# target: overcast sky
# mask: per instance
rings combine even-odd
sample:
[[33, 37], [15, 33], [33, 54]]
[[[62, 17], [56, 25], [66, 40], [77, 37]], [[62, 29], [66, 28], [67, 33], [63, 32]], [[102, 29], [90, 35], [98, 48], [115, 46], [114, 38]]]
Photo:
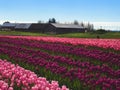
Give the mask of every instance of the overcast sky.
[[19, 22], [36, 22], [39, 20], [46, 21], [44, 22], [48, 21], [49, 18], [56, 18], [57, 21], [62, 22], [71, 22], [75, 20], [77, 20], [80, 22], [90, 22], [95, 24], [96, 25], [94, 26], [99, 28], [102, 24], [103, 28], [107, 26], [108, 26], [113, 29], [120, 29], [119, 27], [120, 25], [120, 0], [0, 0], [0, 23], [3, 23], [4, 21]]

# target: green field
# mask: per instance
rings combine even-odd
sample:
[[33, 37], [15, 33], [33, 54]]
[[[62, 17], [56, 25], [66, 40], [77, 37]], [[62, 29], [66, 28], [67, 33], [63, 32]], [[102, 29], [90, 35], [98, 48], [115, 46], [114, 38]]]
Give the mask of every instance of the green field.
[[27, 36], [49, 36], [62, 37], [76, 38], [96, 38], [99, 34], [100, 38], [120, 38], [120, 32], [107, 32], [103, 34], [100, 34], [95, 32], [93, 33], [94, 32], [89, 33], [91, 32], [85, 33], [76, 33], [62, 34], [56, 34], [58, 35], [53, 34], [55, 35], [51, 34], [53, 35], [49, 34], [35, 33], [30, 32], [26, 32], [12, 31], [0, 31], [0, 35], [14, 35]]

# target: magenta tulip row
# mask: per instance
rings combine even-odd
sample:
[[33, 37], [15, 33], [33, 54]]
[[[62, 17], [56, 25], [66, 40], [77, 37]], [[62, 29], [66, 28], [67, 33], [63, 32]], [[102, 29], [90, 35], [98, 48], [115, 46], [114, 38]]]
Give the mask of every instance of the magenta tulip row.
[[[34, 55], [43, 57], [46, 59], [48, 59], [53, 60], [51, 59], [55, 58], [53, 59], [59, 62], [65, 63], [65, 62], [70, 65], [77, 66], [79, 67], [85, 65], [84, 64], [86, 65], [88, 65], [87, 68], [91, 67], [90, 66], [95, 69], [100, 72], [104, 72], [108, 74], [110, 76], [114, 77], [118, 77], [119, 75], [119, 70], [117, 71], [112, 70], [111, 68], [105, 65], [104, 64], [105, 67], [102, 66], [103, 67], [99, 68], [101, 66], [98, 65], [99, 66], [95, 66], [91, 64], [85, 64], [86, 63], [88, 63], [90, 62], [86, 62], [85, 63], [83, 62], [84, 63], [83, 65], [79, 60], [75, 61], [70, 59], [59, 56], [59, 58], [57, 57], [59, 59], [56, 59], [56, 56], [54, 57], [47, 54], [40, 52], [39, 53], [36, 51], [29, 50], [23, 49], [21, 49], [17, 52], [23, 52], [24, 51], [26, 53], [34, 53]], [[29, 46], [34, 47], [32, 48], [39, 46], [38, 47], [42, 46], [43, 47], [47, 47], [45, 46], [49, 47], [47, 46], [55, 47], [52, 49], [50, 50], [56, 50], [58, 49], [54, 49], [57, 47], [58, 48], [60, 48], [60, 46], [58, 47], [58, 45], [55, 44], [54, 46], [54, 44], [51, 46], [51, 44], [46, 44], [48, 45], [44, 44], [43, 45], [39, 43], [35, 43], [35, 41], [33, 45], [31, 41], [31, 43], [26, 42], [28, 41], [23, 40], [19, 41], [13, 40], [14, 41], [10, 40], [6, 42], [11, 43], [15, 43], [16, 47], [15, 46], [11, 47], [9, 45], [8, 45], [5, 47], [5, 43], [3, 46], [4, 48], [7, 48], [7, 46], [10, 51], [10, 47], [11, 49], [12, 47], [11, 51], [13, 49], [17, 49], [21, 48], [22, 45], [26, 46], [25, 45], [29, 47]], [[67, 48], [68, 47], [64, 48], [66, 47], [61, 45], [62, 48], [66, 49], [64, 52], [67, 51]], [[104, 70], [100, 68], [104, 68], [106, 70], [102, 71]], [[115, 59], [115, 54], [114, 56], [114, 61]], [[50, 49], [50, 47], [48, 48], [46, 49]], [[108, 60], [110, 60], [109, 57]], [[69, 47], [68, 50], [69, 52]], [[36, 44], [37, 46], [35, 46]], [[18, 50], [14, 50], [16, 51]], [[32, 56], [34, 57], [36, 56]], [[56, 47], [55, 46], [56, 45]]]
[[[50, 60], [58, 63], [67, 64], [68, 66], [79, 67], [77, 68], [81, 68], [85, 69], [84, 68], [88, 69], [87, 72], [98, 72], [102, 74], [103, 73], [104, 73], [113, 78], [118, 78], [120, 74], [120, 70], [115, 71], [111, 68], [104, 64], [102, 66], [98, 65], [96, 66], [92, 64], [89, 62], [81, 62], [80, 60], [76, 60], [76, 61], [69, 58], [67, 58], [60, 56], [52, 56], [46, 53], [44, 53], [40, 51], [28, 50], [17, 46], [13, 46], [5, 45], [6, 44], [2, 45], [4, 46], [0, 45], [1, 49], [0, 47], [1, 52], [2, 52], [11, 56], [15, 56], [12, 58], [19, 58], [23, 59], [24, 58], [28, 59], [27, 56], [28, 56], [30, 57], [35, 59], [36, 57], [37, 59], [41, 58], [39, 59], [43, 58], [47, 60]], [[21, 53], [15, 54], [18, 52], [22, 52], [22, 55]], [[16, 52], [11, 51], [14, 49]], [[29, 56], [30, 54], [31, 52], [32, 54], [33, 55]], [[38, 63], [36, 62], [35, 62], [36, 64]]]
[[0, 58], [0, 89], [3, 90], [13, 90], [15, 86], [16, 87], [20, 87], [21, 89], [22, 90], [69, 90], [69, 89], [65, 87], [67, 86], [62, 86], [62, 88], [60, 88], [58, 82], [56, 81], [52, 81], [50, 84], [49, 81], [46, 80], [46, 78], [40, 77], [38, 77], [35, 73], [30, 71], [31, 70], [26, 70], [23, 68], [17, 65], [11, 63], [5, 60], [1, 60]]
[[[53, 72], [54, 73], [59, 74], [65, 77], [69, 77], [72, 81], [73, 80], [76, 78], [80, 80], [80, 82], [82, 82], [86, 84], [87, 85], [91, 85], [93, 87], [99, 86], [103, 88], [109, 88], [110, 90], [114, 89], [119, 90], [120, 87], [117, 85], [120, 84], [120, 78], [119, 80], [120, 76], [119, 78], [120, 73], [118, 70], [116, 73], [117, 77], [113, 76], [115, 72], [112, 72], [108, 67], [103, 65], [102, 67], [98, 66], [93, 66], [88, 63], [89, 64], [85, 63], [81, 63], [83, 62], [79, 63], [84, 67], [80, 67], [76, 69], [77, 68], [73, 68], [69, 70], [68, 71], [66, 67], [60, 66], [58, 62], [64, 61], [62, 62], [66, 63], [68, 59], [65, 59], [61, 57], [60, 58], [58, 57], [52, 58], [55, 60], [52, 60], [51, 56], [47, 54], [40, 52], [36, 51], [28, 50], [18, 47], [14, 46], [12, 47], [8, 46], [8, 47], [4, 45], [5, 46], [1, 47], [0, 52], [4, 52], [6, 54], [11, 55], [9, 56], [17, 60], [17, 59], [21, 59], [18, 61], [22, 62], [21, 61], [32, 64], [42, 66], [40, 67], [44, 67], [49, 70]], [[109, 73], [109, 75], [107, 76], [112, 75], [111, 77], [102, 76], [102, 72], [103, 73], [105, 72], [106, 74], [106, 72]], [[16, 52], [11, 51], [14, 49]], [[73, 62], [72, 62], [71, 65], [75, 63]], [[88, 64], [89, 68], [87, 66]], [[101, 73], [100, 71], [101, 69]], [[104, 85], [103, 83], [104, 81]], [[20, 53], [17, 53], [18, 52]], [[97, 73], [94, 73], [95, 72]]]
[[28, 36], [30, 37], [26, 36], [0, 36], [1, 37], [17, 38], [24, 38], [32, 40], [41, 40], [49, 42], [59, 42], [67, 44], [65, 43], [67, 43], [75, 45], [82, 45], [91, 46], [95, 46], [103, 48], [111, 48], [116, 50], [120, 50], [120, 39], [87, 39], [73, 38], [66, 38], [52, 37], [42, 37]]
[[116, 65], [120, 67], [120, 55], [119, 55], [112, 53], [108, 53], [98, 50], [89, 50], [85, 48], [76, 48], [73, 46], [67, 46], [63, 44], [49, 43], [41, 43], [36, 41], [21, 39], [17, 40], [19, 39], [12, 39], [4, 38], [0, 40], [2, 42], [3, 42], [10, 44], [8, 43], [12, 44], [11, 43], [15, 45], [20, 47], [23, 46], [34, 48], [39, 48], [47, 50], [53, 51], [57, 53], [58, 52], [67, 54], [71, 54], [73, 55], [86, 57], [96, 59], [94, 60], [99, 60], [101, 62], [110, 64], [112, 67], [112, 65]]

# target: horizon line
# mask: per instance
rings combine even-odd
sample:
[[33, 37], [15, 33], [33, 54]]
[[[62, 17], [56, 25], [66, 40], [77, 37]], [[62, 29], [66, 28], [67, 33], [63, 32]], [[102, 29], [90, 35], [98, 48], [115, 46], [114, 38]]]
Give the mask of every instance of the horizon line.
[[[102, 26], [103, 29], [114, 30], [120, 30], [120, 22], [101, 22], [97, 21], [99, 22], [93, 22], [83, 21], [79, 22], [78, 20], [79, 23], [83, 22], [83, 23], [87, 24], [88, 23], [93, 24], [95, 29], [100, 29]], [[7, 20], [11, 23], [38, 23], [39, 19], [38, 21], [11, 21]], [[67, 24], [73, 23], [69, 21], [65, 22], [67, 21], [62, 22], [64, 21], [58, 23], [69, 23]], [[4, 22], [7, 22], [5, 21], [0, 21], [1, 26]], [[48, 23], [46, 22], [45, 22], [43, 23]]]

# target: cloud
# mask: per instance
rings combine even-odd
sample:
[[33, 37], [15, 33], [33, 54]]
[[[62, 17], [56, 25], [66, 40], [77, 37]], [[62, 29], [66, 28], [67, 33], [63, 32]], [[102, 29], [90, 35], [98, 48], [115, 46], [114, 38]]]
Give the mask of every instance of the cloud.
[[120, 22], [92, 22], [90, 23], [94, 24], [95, 29], [100, 29], [101, 28], [111, 30], [120, 30]]

